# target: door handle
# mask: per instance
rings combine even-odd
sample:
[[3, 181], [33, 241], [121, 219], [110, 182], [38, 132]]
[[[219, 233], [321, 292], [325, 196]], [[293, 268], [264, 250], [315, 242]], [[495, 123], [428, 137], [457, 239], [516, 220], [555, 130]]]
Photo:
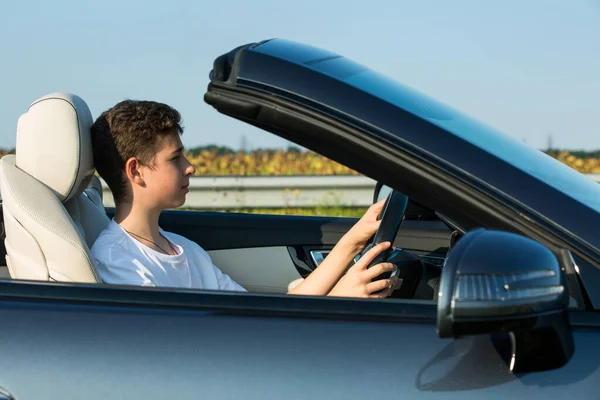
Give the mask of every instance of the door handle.
[[[317, 268], [320, 264], [331, 251], [332, 250], [311, 250], [310, 253], [311, 259]], [[360, 259], [360, 255], [358, 255], [353, 259], [353, 263], [355, 263]]]
[[15, 400], [13, 396], [5, 389], [2, 387], [0, 387], [0, 400]]
[[320, 264], [324, 259], [331, 251], [329, 250], [312, 250], [311, 252], [310, 250], [310, 255], [316, 267], [318, 267]]

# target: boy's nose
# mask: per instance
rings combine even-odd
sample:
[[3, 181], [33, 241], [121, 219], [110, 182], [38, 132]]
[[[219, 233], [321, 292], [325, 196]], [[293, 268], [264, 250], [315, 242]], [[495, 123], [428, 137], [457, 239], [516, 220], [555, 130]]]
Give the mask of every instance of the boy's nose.
[[186, 169], [186, 175], [194, 175], [196, 169], [193, 164], [191, 164], [188, 160], [188, 167]]

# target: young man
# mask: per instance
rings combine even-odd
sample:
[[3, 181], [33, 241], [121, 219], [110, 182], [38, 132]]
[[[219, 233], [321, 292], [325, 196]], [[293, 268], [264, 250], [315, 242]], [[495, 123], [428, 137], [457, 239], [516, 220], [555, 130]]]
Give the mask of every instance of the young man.
[[[156, 102], [126, 100], [105, 111], [92, 125], [92, 140], [96, 170], [112, 190], [116, 208], [115, 217], [94, 243], [91, 251], [103, 282], [118, 284], [194, 288], [217, 290], [244, 291], [246, 290], [214, 266], [208, 254], [197, 244], [179, 235], [162, 230], [158, 223], [160, 212], [165, 209], [178, 207], [184, 204], [190, 178], [196, 170], [184, 156], [180, 136], [183, 132], [180, 122], [180, 114], [168, 105]], [[396, 283], [396, 278], [372, 282], [380, 273], [395, 270], [391, 263], [382, 263], [367, 270], [367, 266], [373, 258], [391, 244], [383, 243], [370, 250], [354, 265], [348, 269], [353, 259], [365, 246], [367, 241], [375, 232], [379, 224], [377, 217], [384, 205], [380, 202], [369, 209], [365, 214], [337, 244], [320, 266], [288, 294], [321, 295], [352, 297], [387, 297]]]

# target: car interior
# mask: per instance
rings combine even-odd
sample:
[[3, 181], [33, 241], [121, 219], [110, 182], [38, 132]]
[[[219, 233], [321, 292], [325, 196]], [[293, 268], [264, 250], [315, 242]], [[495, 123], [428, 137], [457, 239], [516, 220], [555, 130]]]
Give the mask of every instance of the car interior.
[[[90, 254], [91, 245], [113, 216], [114, 209], [103, 207], [101, 182], [94, 173], [90, 131], [93, 120], [87, 104], [78, 96], [64, 93], [53, 93], [36, 100], [18, 120], [15, 155], [5, 155], [0, 161], [0, 186], [2, 221], [0, 244], [0, 278], [9, 279], [101, 284]], [[215, 265], [250, 292], [282, 294], [298, 283], [315, 269], [337, 242], [358, 219], [353, 218], [268, 215], [180, 210], [166, 210], [161, 216], [160, 224], [163, 229], [185, 236], [208, 251]], [[407, 272], [399, 281], [400, 285], [391, 297], [435, 300], [440, 269], [457, 233], [452, 224], [434, 211], [409, 200], [404, 219], [395, 236], [393, 262]], [[378, 184], [374, 194], [374, 202], [389, 195], [391, 189]], [[402, 281], [413, 283], [404, 286]]]

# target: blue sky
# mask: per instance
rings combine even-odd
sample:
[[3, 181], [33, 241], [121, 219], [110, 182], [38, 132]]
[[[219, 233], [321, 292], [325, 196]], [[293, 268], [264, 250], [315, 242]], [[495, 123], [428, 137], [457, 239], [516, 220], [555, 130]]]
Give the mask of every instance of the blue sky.
[[505, 0], [499, 1], [460, 0], [280, 1], [267, 0], [207, 2], [172, 0], [30, 1], [2, 0], [0, 11], [0, 147], [14, 147], [17, 118], [33, 100], [53, 91], [66, 91], [78, 94], [88, 102], [94, 116], [125, 98], [157, 100], [171, 104], [182, 113], [186, 130], [182, 138], [186, 147], [213, 143], [238, 147], [244, 134], [250, 147], [283, 146], [286, 141], [219, 114], [202, 101], [214, 57], [242, 44], [277, 36], [326, 48], [355, 60], [440, 100], [537, 148], [546, 148], [550, 134], [556, 147], [600, 149], [600, 2], [596, 0]]

